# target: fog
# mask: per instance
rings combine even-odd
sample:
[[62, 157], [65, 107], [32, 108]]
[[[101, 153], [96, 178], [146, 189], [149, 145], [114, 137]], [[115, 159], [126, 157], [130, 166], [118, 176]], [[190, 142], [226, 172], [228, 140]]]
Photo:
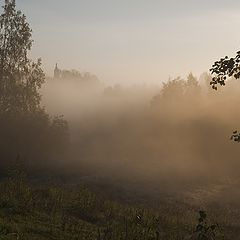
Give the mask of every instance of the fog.
[[105, 85], [99, 81], [96, 85], [83, 85], [75, 81], [64, 79], [48, 79], [42, 90], [43, 104], [48, 112], [53, 115], [63, 115], [68, 122], [70, 131], [71, 141], [67, 156], [62, 163], [72, 174], [108, 178], [112, 181], [119, 181], [151, 183], [164, 189], [180, 189], [191, 186], [214, 183], [223, 183], [240, 177], [238, 169], [240, 165], [239, 161], [240, 145], [229, 140], [233, 131], [239, 128], [240, 113], [237, 111], [240, 101], [238, 92], [240, 88], [239, 82], [235, 80], [228, 81], [227, 86], [215, 91], [208, 85], [211, 78], [208, 74], [202, 74], [198, 80], [191, 73], [185, 80], [180, 78], [167, 80], [164, 85], [154, 86], [141, 85], [127, 86], [116, 85], [112, 86]]

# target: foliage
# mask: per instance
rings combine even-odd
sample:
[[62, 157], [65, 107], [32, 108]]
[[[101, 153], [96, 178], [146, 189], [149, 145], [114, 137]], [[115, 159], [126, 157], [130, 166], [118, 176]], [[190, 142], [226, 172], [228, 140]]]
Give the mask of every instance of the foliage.
[[240, 142], [240, 134], [237, 130], [235, 131], [234, 131], [230, 139], [236, 142]]
[[194, 74], [190, 73], [187, 78], [186, 80], [182, 79], [178, 77], [172, 80], [170, 80], [166, 83], [163, 83], [163, 86], [159, 94], [155, 96], [152, 100], [152, 105], [157, 105], [162, 103], [165, 101], [168, 103], [172, 103], [170, 102], [176, 103], [179, 101], [181, 102], [190, 100], [191, 98], [191, 101], [198, 98], [200, 94], [201, 90], [201, 89], [197, 80], [193, 75]]
[[41, 68], [41, 61], [39, 58], [36, 63], [31, 61], [28, 57], [28, 51], [31, 50], [32, 45], [31, 30], [29, 25], [26, 20], [26, 16], [19, 11], [16, 10], [15, 0], [6, 0], [3, 8], [3, 12], [0, 17], [0, 112], [10, 112], [34, 111], [40, 107], [40, 97], [38, 90], [44, 82], [44, 74]]
[[28, 54], [31, 49], [33, 43], [32, 36], [32, 31], [26, 19], [26, 16], [20, 11], [16, 10], [16, 5], [15, 0], [5, 0], [2, 13], [0, 16], [0, 128], [1, 132], [0, 141], [1, 147], [0, 152], [1, 160], [7, 161], [15, 158], [17, 153], [27, 157], [36, 161], [44, 158], [51, 153], [59, 149], [64, 149], [68, 139], [68, 133], [67, 124], [62, 117], [54, 117], [52, 120], [41, 106], [41, 98], [39, 90], [44, 82], [45, 76], [41, 67], [41, 60], [39, 59], [35, 62], [28, 58]]
[[220, 84], [220, 86], [225, 86], [227, 78], [233, 77], [237, 79], [240, 77], [240, 51], [238, 51], [236, 56], [233, 58], [229, 58], [227, 55], [225, 58], [221, 58], [220, 60], [215, 62], [210, 70], [210, 71], [213, 76], [212, 80], [210, 83], [211, 86], [212, 84], [212, 88], [216, 90], [218, 89], [217, 85]]
[[194, 235], [194, 239], [199, 240], [211, 240], [224, 239], [219, 227], [218, 224], [209, 224], [208, 222], [207, 215], [205, 211], [199, 211], [199, 215], [198, 224], [196, 227], [195, 233]]

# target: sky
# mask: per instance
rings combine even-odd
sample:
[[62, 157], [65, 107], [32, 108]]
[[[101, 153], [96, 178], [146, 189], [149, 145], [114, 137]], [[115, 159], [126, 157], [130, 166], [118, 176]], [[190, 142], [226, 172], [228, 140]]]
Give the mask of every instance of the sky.
[[25, 13], [33, 31], [34, 44], [31, 54], [33, 60], [41, 56], [46, 74], [51, 76], [56, 63], [63, 69], [76, 69], [82, 72], [90, 72], [97, 75], [102, 82], [129, 84], [140, 83], [153, 84], [163, 82], [178, 76], [185, 77], [190, 72], [197, 76], [209, 69], [214, 61], [225, 55], [234, 56], [240, 47], [240, 31], [238, 31], [240, 23], [240, 0], [234, 0], [112, 0], [16, 0], [18, 9]]

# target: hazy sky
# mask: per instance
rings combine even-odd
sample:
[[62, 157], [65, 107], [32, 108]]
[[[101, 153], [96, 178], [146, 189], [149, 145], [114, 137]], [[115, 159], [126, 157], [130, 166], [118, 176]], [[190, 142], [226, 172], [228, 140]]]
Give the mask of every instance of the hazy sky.
[[42, 57], [44, 68], [48, 75], [52, 75], [52, 70], [56, 62], [62, 67], [69, 69], [77, 69], [81, 71], [89, 71], [98, 75], [100, 79], [106, 82], [139, 83], [144, 82], [148, 83], [166, 81], [169, 76], [174, 77], [179, 75], [185, 76], [191, 71], [196, 75], [208, 70], [212, 63], [219, 58], [226, 55], [234, 55], [236, 51], [240, 49], [240, 0], [234, 0], [102, 0], [16, 0], [18, 6], [27, 16], [34, 31], [33, 35], [35, 42], [32, 54], [33, 58]]

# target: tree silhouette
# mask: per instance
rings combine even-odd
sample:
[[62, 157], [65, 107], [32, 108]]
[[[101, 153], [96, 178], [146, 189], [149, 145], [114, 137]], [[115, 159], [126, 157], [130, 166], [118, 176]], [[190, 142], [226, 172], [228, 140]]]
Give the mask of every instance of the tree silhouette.
[[201, 88], [196, 78], [196, 76], [195, 78], [191, 72], [187, 77], [187, 79], [185, 80], [179, 77], [176, 78], [165, 83], [164, 82], [161, 90], [160, 93], [153, 97], [152, 102], [151, 101], [152, 106], [157, 106], [166, 103], [170, 104], [173, 103], [174, 105], [182, 103], [186, 104], [186, 102], [193, 102], [193, 101], [198, 99], [200, 95], [201, 91]]
[[187, 78], [186, 82], [185, 83], [185, 96], [186, 94], [189, 98], [190, 97], [194, 98], [199, 97], [199, 96], [201, 92], [201, 88], [197, 79], [192, 73], [190, 73]]
[[41, 68], [41, 61], [39, 58], [36, 63], [28, 58], [28, 53], [31, 49], [33, 41], [32, 38], [32, 31], [26, 20], [26, 16], [19, 11], [16, 10], [16, 5], [15, 0], [5, 0], [5, 4], [3, 7], [3, 12], [0, 17], [0, 111], [2, 112], [34, 111], [38, 109], [40, 105], [40, 96], [37, 90], [40, 88], [44, 81], [45, 76]]
[[212, 80], [210, 83], [211, 86], [212, 84], [212, 88], [216, 90], [218, 89], [217, 85], [225, 86], [227, 78], [233, 77], [237, 79], [240, 77], [240, 51], [238, 51], [236, 56], [233, 58], [229, 58], [227, 55], [225, 58], [221, 58], [220, 60], [215, 62], [210, 70], [210, 71], [213, 76]]
[[21, 156], [28, 156], [28, 158], [35, 161], [45, 159], [47, 159], [47, 155], [63, 151], [68, 139], [68, 126], [66, 121], [61, 117], [57, 117], [51, 118], [40, 105], [41, 101], [39, 90], [44, 82], [45, 78], [44, 72], [41, 68], [41, 60], [39, 59], [35, 62], [28, 58], [28, 54], [31, 49], [33, 43], [32, 36], [32, 31], [26, 19], [26, 16], [20, 11], [16, 10], [16, 4], [15, 0], [5, 0], [2, 13], [0, 16], [0, 133], [0, 163], [5, 162], [9, 159], [13, 159], [18, 152]]
[[161, 90], [160, 93], [153, 97], [151, 104], [153, 106], [157, 106], [162, 104], [168, 102], [168, 103], [173, 102], [173, 103], [178, 102], [178, 101], [183, 99], [185, 92], [185, 86], [186, 82], [182, 79], [179, 77], [176, 78], [165, 83], [164, 82]]

